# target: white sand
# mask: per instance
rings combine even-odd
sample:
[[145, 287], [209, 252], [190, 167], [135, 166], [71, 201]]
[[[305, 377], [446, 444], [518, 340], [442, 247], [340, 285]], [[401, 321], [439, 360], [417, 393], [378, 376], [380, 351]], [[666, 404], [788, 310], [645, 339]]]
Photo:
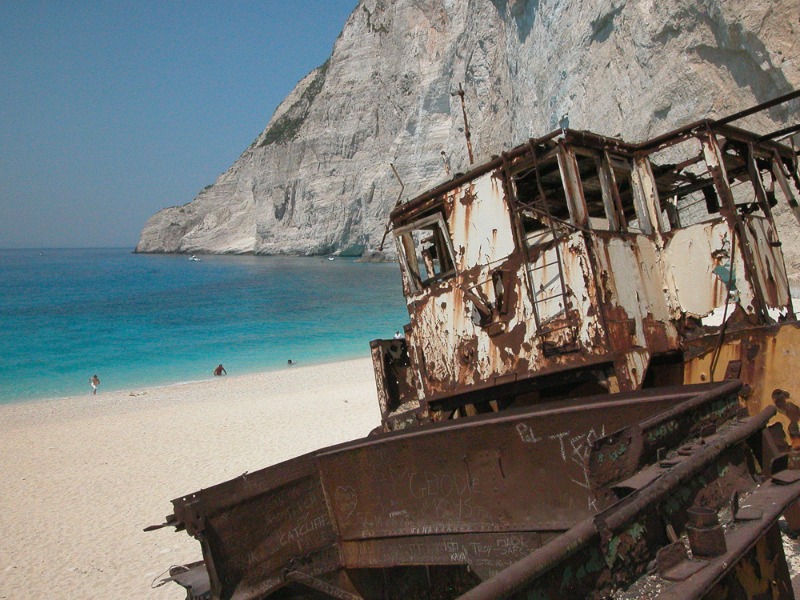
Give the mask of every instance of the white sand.
[[144, 534], [143, 527], [160, 523], [172, 512], [171, 499], [327, 445], [365, 436], [380, 420], [370, 358], [315, 366], [301, 366], [250, 376], [228, 376], [205, 382], [143, 390], [89, 395], [0, 407], [0, 598], [13, 600], [53, 598], [107, 599], [112, 598], [183, 599], [186, 592], [174, 583], [152, 590], [150, 582], [169, 566], [201, 559], [200, 544], [185, 533], [166, 528]]

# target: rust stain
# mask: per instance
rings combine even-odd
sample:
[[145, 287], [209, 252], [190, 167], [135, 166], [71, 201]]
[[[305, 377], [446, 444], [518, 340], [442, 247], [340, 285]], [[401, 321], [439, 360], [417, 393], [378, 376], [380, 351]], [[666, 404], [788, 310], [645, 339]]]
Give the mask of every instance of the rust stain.
[[789, 426], [787, 431], [793, 451], [800, 451], [800, 407], [789, 399], [791, 395], [787, 391], [780, 389], [776, 389], [772, 391], [772, 401], [780, 412], [789, 419]]

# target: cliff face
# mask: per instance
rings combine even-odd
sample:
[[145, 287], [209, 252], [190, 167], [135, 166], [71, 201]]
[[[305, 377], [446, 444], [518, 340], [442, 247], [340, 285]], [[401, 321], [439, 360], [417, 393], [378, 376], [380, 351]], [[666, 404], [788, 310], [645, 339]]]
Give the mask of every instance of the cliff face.
[[[476, 163], [563, 125], [636, 142], [704, 117], [721, 117], [800, 87], [800, 4], [795, 0], [600, 0], [591, 3], [574, 0], [363, 0], [349, 18], [327, 62], [304, 78], [276, 111], [266, 128], [228, 171], [187, 205], [162, 210], [147, 221], [136, 251], [289, 254], [359, 253], [377, 248], [401, 188], [389, 165], [394, 164], [404, 185], [404, 200], [469, 168], [458, 87], [462, 83]], [[800, 114], [800, 103], [793, 103], [792, 112], [777, 108], [770, 113], [771, 123], [747, 121], [742, 125], [769, 132]], [[789, 270], [800, 267], [800, 260], [790, 251]]]

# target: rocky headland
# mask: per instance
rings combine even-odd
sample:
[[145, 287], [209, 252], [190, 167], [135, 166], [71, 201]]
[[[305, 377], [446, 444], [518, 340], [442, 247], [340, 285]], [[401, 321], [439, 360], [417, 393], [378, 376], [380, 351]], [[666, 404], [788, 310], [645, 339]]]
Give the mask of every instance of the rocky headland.
[[[638, 142], [700, 118], [724, 116], [800, 88], [800, 4], [795, 0], [601, 0], [592, 3], [569, 0], [362, 0], [349, 18], [328, 60], [301, 80], [275, 112], [265, 129], [226, 172], [187, 205], [163, 209], [146, 222], [136, 252], [375, 255], [401, 187], [390, 166], [394, 165], [402, 182], [404, 200], [469, 168], [459, 90], [462, 85], [476, 163], [563, 125]], [[743, 125], [765, 133], [799, 118], [800, 102], [773, 111], [762, 121], [747, 120]], [[784, 246], [790, 271], [800, 272], [800, 254], [793, 236]]]

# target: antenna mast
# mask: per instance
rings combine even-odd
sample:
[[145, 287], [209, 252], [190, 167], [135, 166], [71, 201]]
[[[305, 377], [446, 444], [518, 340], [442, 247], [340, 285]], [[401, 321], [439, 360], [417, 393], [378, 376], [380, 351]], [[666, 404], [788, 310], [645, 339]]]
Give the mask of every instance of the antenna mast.
[[457, 92], [451, 92], [451, 96], [459, 95], [461, 102], [462, 112], [464, 123], [464, 128], [468, 153], [469, 161], [470, 165], [474, 164], [474, 160], [471, 139], [471, 135], [468, 123], [464, 97], [465, 93], [460, 82]]
[[[404, 184], [399, 175], [393, 163], [390, 163], [390, 166], [396, 178], [400, 184], [401, 188], [397, 199], [395, 204], [395, 208], [400, 205], [401, 201], [402, 194], [404, 189]], [[378, 249], [379, 252], [383, 250], [383, 246], [387, 235], [391, 226], [391, 220], [389, 220], [386, 227]]]

